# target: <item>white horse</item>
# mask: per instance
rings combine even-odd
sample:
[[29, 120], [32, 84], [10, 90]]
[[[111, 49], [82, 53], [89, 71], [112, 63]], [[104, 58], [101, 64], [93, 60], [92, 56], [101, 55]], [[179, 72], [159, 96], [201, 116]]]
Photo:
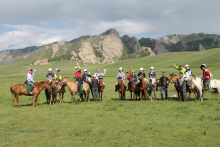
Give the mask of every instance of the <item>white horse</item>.
[[157, 80], [156, 82], [156, 77], [152, 77], [150, 78], [151, 80], [151, 86], [147, 85], [149, 86], [149, 91], [150, 91], [149, 95], [151, 95], [151, 102], [153, 100], [153, 96], [152, 93], [154, 90], [154, 97], [156, 101], [156, 86]]
[[[185, 81], [186, 81], [190, 82], [194, 84], [196, 89], [198, 93], [198, 97], [199, 97], [201, 101], [203, 101], [203, 97], [204, 93], [203, 88], [203, 83], [201, 79], [202, 78], [197, 77], [194, 75], [190, 75], [187, 77], [185, 77]], [[210, 89], [216, 89], [218, 92], [220, 96], [220, 80], [219, 80], [214, 79], [210, 81]]]

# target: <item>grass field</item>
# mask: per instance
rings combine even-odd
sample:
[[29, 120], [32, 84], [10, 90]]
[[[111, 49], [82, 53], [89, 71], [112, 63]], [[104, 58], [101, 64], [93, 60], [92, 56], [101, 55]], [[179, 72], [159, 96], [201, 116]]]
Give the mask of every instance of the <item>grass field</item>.
[[[76, 97], [78, 103], [74, 104], [70, 103], [71, 99], [68, 87], [64, 97], [64, 104], [56, 103], [54, 107], [46, 104], [44, 91], [38, 96], [38, 108], [31, 107], [33, 102], [32, 97], [20, 96], [19, 101], [22, 107], [18, 109], [16, 101], [14, 109], [11, 107], [12, 103], [12, 96], [9, 89], [11, 85], [24, 82], [27, 70], [29, 66], [23, 66], [26, 61], [21, 61], [8, 65], [0, 65], [1, 72], [0, 77], [0, 91], [1, 95], [0, 108], [0, 146], [220, 146], [220, 101], [218, 95], [205, 94], [205, 100], [202, 102], [194, 100], [193, 94], [186, 104], [170, 97], [176, 92], [170, 93], [168, 100], [161, 101], [158, 91], [157, 96], [158, 100], [151, 102], [130, 101], [130, 95], [127, 91], [126, 101], [123, 102], [118, 100], [118, 93], [114, 92], [114, 86], [119, 67], [123, 67], [125, 72], [131, 65], [137, 73], [140, 67], [144, 67], [146, 74], [151, 66], [155, 66], [158, 78], [164, 70], [166, 74], [178, 72], [174, 69], [173, 64], [189, 64], [193, 73], [199, 76], [203, 72], [198, 68], [201, 64], [205, 63], [211, 71], [215, 78], [220, 79], [220, 49], [214, 49], [201, 52], [189, 52], [171, 53], [131, 60], [115, 61], [115, 64], [102, 64], [98, 65], [90, 64], [87, 66], [81, 66], [82, 69], [87, 68], [93, 75], [96, 67], [100, 67], [101, 73], [105, 67], [108, 72], [104, 78], [106, 85], [103, 102], [93, 102], [90, 94], [90, 103], [79, 102], [79, 96]], [[34, 81], [40, 81], [45, 80], [48, 68], [52, 67], [53, 69], [60, 68], [62, 76], [73, 77], [74, 73], [75, 62], [66, 61], [52, 62], [48, 65], [42, 66], [31, 66], [37, 70], [37, 74], [34, 78]], [[173, 85], [169, 85], [169, 89], [173, 89]]]

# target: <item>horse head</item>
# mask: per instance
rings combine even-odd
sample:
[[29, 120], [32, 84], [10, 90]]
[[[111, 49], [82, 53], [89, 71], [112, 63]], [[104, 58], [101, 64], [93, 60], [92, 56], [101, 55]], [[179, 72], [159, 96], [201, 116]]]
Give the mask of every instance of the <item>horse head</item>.
[[103, 84], [103, 78], [99, 78], [99, 86], [102, 86]]
[[131, 75], [129, 78], [130, 83], [131, 82], [133, 81], [133, 77]]
[[56, 80], [54, 79], [52, 79], [50, 83], [52, 88], [55, 88], [56, 86]]
[[91, 82], [91, 78], [89, 77], [87, 77], [86, 81]]
[[174, 74], [170, 74], [169, 81], [171, 84], [176, 83], [178, 80], [179, 78], [176, 74], [172, 73]]
[[116, 78], [118, 79], [118, 85], [120, 86], [122, 82], [122, 78], [120, 77]]
[[143, 75], [141, 73], [138, 78], [139, 80], [143, 80]]

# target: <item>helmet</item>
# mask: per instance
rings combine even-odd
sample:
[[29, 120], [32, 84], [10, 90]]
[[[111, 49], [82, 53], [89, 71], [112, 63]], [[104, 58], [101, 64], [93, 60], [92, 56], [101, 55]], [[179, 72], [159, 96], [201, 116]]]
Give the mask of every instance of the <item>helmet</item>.
[[56, 72], [61, 70], [58, 68], [57, 67]]
[[141, 66], [140, 70], [144, 70]]
[[96, 77], [96, 75], [93, 75], [93, 77]]
[[200, 67], [202, 70], [202, 67], [205, 67], [206, 69], [206, 65], [204, 64], [203, 63]]
[[84, 69], [84, 72], [87, 72], [87, 69]]
[[122, 70], [124, 68], [120, 67], [119, 70]]
[[135, 73], [134, 69], [132, 72], [133, 73], [134, 72]]
[[77, 65], [75, 68], [76, 69], [78, 69]]
[[52, 68], [49, 68], [48, 71], [52, 71]]
[[32, 71], [32, 68], [28, 68], [28, 71]]
[[186, 66], [185, 64], [185, 68], [190, 66], [188, 65], [188, 63]]
[[155, 68], [153, 67], [149, 68], [152, 70]]

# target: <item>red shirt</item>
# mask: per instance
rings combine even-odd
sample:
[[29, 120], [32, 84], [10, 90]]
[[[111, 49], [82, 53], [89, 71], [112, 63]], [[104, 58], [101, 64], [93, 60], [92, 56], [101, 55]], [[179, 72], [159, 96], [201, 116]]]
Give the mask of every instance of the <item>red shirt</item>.
[[77, 75], [77, 78], [81, 78], [81, 71], [77, 71], [75, 74], [76, 77]]
[[210, 79], [210, 71], [207, 69], [206, 68], [203, 72], [203, 78], [207, 78]]
[[131, 72], [127, 77], [127, 80], [129, 80], [130, 75], [131, 77]]

